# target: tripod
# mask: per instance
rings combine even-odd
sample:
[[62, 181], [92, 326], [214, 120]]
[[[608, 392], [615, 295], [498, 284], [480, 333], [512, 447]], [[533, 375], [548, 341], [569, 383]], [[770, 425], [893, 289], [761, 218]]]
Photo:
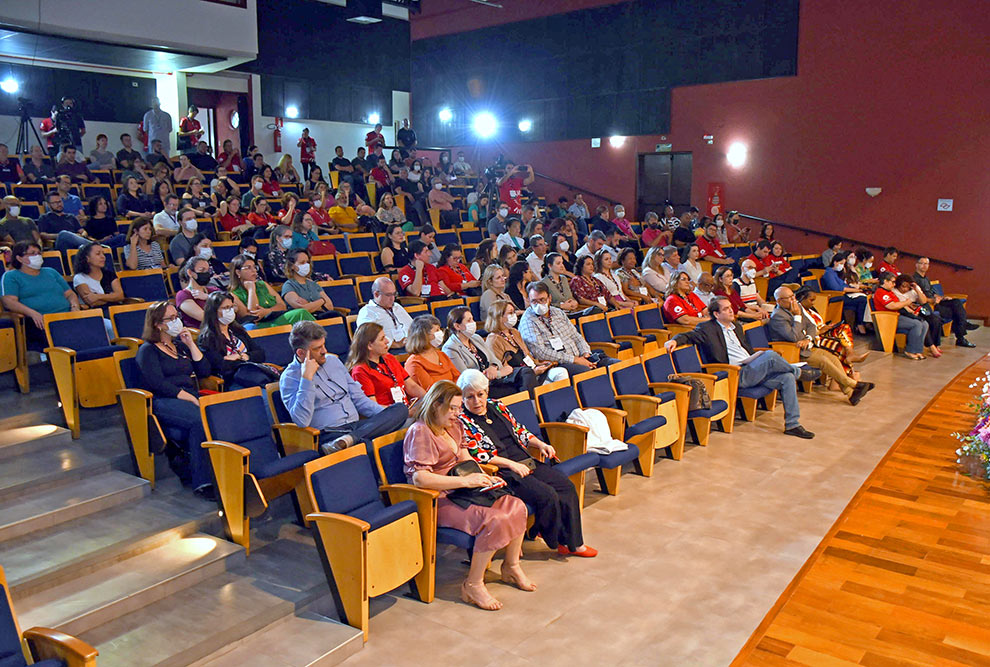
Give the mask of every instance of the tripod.
[[22, 100], [19, 106], [20, 120], [14, 155], [27, 154], [30, 150], [30, 141], [29, 130], [33, 135], [44, 152], [45, 146], [41, 139], [37, 129], [32, 122], [26, 101]]

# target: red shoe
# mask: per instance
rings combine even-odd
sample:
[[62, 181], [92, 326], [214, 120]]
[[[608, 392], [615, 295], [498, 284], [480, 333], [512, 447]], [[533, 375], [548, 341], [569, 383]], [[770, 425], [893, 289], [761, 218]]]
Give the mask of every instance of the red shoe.
[[586, 545], [579, 551], [571, 551], [566, 545], [559, 545], [557, 549], [559, 554], [563, 556], [576, 556], [586, 558], [592, 558], [598, 555], [598, 550]]

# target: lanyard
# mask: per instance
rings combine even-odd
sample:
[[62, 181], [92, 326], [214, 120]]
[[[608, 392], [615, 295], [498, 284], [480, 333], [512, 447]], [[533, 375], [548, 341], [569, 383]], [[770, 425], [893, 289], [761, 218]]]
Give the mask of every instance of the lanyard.
[[368, 360], [369, 367], [391, 380], [395, 386], [399, 385], [397, 377], [389, 367], [387, 363], [385, 363], [384, 359], [378, 363]]

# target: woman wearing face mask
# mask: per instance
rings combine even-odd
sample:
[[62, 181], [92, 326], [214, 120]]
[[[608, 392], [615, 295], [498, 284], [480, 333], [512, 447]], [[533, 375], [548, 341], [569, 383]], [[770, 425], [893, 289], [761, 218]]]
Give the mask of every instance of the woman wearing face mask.
[[209, 284], [224, 290], [229, 282], [229, 273], [226, 267], [215, 255], [212, 246], [212, 240], [208, 237], [202, 234], [197, 234], [191, 241], [191, 246], [184, 260], [196, 257], [204, 259], [208, 262], [213, 275]]
[[724, 245], [730, 243], [729, 237], [725, 223], [725, 216], [721, 213], [717, 213], [714, 218], [714, 221], [716, 225], [716, 235], [719, 242]]
[[513, 368], [531, 368], [536, 377], [536, 384], [548, 383], [569, 378], [568, 372], [563, 368], [555, 366], [553, 362], [543, 361], [537, 362], [523, 340], [517, 328], [518, 316], [515, 307], [508, 301], [497, 301], [486, 310], [485, 330], [489, 332], [485, 342], [498, 360], [506, 366]]
[[141, 372], [141, 388], [153, 394], [152, 411], [166, 432], [180, 432], [177, 441], [184, 451], [186, 456], [169, 456], [169, 462], [184, 483], [191, 483], [197, 493], [208, 497], [212, 496], [212, 477], [206, 451], [200, 446], [206, 439], [200, 414], [198, 381], [207, 378], [211, 372], [210, 364], [194, 342], [192, 332], [184, 327], [178, 311], [169, 302], [157, 302], [147, 309], [142, 337], [144, 341], [137, 353], [136, 362]]
[[854, 251], [857, 259], [855, 268], [860, 282], [873, 282], [875, 279], [872, 270], [874, 263], [874, 254], [865, 248], [861, 247]]
[[266, 273], [270, 280], [277, 282], [284, 282], [286, 278], [284, 267], [287, 259], [287, 253], [292, 248], [293, 234], [291, 229], [283, 225], [277, 225], [272, 232], [269, 244], [269, 252], [265, 259]]
[[231, 293], [235, 300], [235, 307], [239, 321], [251, 317], [256, 327], [263, 328], [294, 324], [299, 321], [316, 319], [309, 312], [303, 309], [287, 310], [286, 305], [279, 294], [258, 277], [257, 265], [253, 259], [241, 255], [234, 258], [231, 263]]
[[331, 234], [336, 234], [340, 232], [330, 216], [329, 211], [334, 205], [335, 201], [331, 193], [330, 186], [324, 182], [316, 184], [315, 192], [310, 194], [310, 207], [307, 212], [312, 216], [314, 223], [319, 230]]
[[452, 228], [457, 226], [460, 220], [459, 213], [454, 210], [453, 205], [455, 199], [444, 188], [444, 184], [442, 177], [438, 176], [433, 179], [432, 186], [428, 196], [429, 208], [438, 210], [440, 214], [440, 222], [443, 228]]
[[536, 378], [533, 369], [523, 364], [515, 369], [501, 361], [477, 333], [477, 325], [469, 308], [463, 306], [452, 309], [448, 315], [445, 342], [442, 348], [459, 372], [472, 369], [482, 372], [491, 384], [490, 390], [495, 398], [500, 398], [522, 391], [529, 391], [536, 386]]
[[426, 390], [410, 377], [399, 361], [389, 351], [391, 342], [387, 337], [382, 326], [374, 322], [366, 322], [358, 327], [354, 334], [345, 366], [350, 372], [352, 378], [360, 384], [365, 394], [381, 405], [388, 406], [398, 403], [408, 405], [425, 394]]
[[287, 251], [284, 268], [286, 279], [282, 286], [281, 295], [290, 308], [302, 309], [313, 314], [322, 314], [331, 313], [337, 317], [332, 301], [322, 288], [311, 276], [311, 257], [306, 249], [296, 249]]
[[248, 334], [246, 330], [236, 321], [236, 312], [233, 299], [228, 292], [216, 291], [207, 298], [203, 311], [202, 325], [197, 343], [211, 367], [211, 374], [223, 377], [225, 390], [230, 391], [257, 386], [264, 386], [271, 378], [253, 365], [265, 362], [265, 352]]
[[553, 253], [559, 255], [563, 262], [564, 271], [561, 273], [571, 279], [574, 275], [573, 270], [574, 262], [573, 260], [575, 248], [572, 244], [570, 237], [562, 230], [551, 237], [550, 249], [548, 254]]
[[635, 247], [639, 247], [639, 237], [632, 228], [630, 223], [626, 218], [626, 210], [621, 204], [614, 207], [615, 218], [612, 220], [612, 224], [618, 228], [623, 237], [623, 241], [630, 241]]
[[210, 285], [213, 274], [208, 260], [195, 256], [187, 260], [179, 270], [179, 280], [182, 287], [176, 294], [175, 301], [183, 325], [192, 328], [200, 328], [203, 317], [203, 309], [209, 295], [219, 289]]
[[414, 183], [419, 183], [422, 178], [422, 165], [421, 161], [417, 160], [412, 163], [411, 169], [408, 176], [408, 180]]
[[14, 244], [11, 254], [11, 266], [0, 279], [3, 306], [8, 310], [25, 316], [28, 341], [44, 345], [46, 338], [43, 319], [45, 314], [80, 310], [78, 298], [58, 271], [50, 267], [45, 267], [40, 245], [32, 241], [21, 241]]
[[409, 327], [405, 348], [410, 354], [404, 365], [405, 370], [419, 386], [426, 388], [441, 380], [455, 381], [459, 375], [458, 370], [447, 355], [440, 349], [444, 341], [444, 332], [438, 319], [430, 315], [420, 315], [413, 320]]
[[827, 267], [821, 279], [821, 285], [824, 290], [841, 292], [843, 296], [843, 315], [847, 323], [855, 327], [855, 331], [862, 335], [866, 335], [865, 318], [867, 312], [868, 298], [861, 288], [858, 277], [855, 271], [855, 255], [845, 251], [840, 251], [833, 256], [831, 266]]
[[178, 213], [179, 225], [179, 233], [175, 234], [169, 243], [169, 254], [175, 266], [181, 266], [188, 254], [192, 246], [194, 238], [199, 235], [198, 231], [199, 225], [194, 211], [189, 208], [184, 208]]
[[715, 282], [714, 294], [727, 297], [737, 318], [744, 320], [762, 320], [769, 319], [770, 315], [769, 311], [756, 305], [748, 305], [744, 303], [739, 293], [735, 288], [733, 279], [734, 275], [731, 266], [723, 265], [716, 270], [713, 277]]
[[641, 239], [643, 245], [649, 247], [661, 247], [672, 243], [672, 235], [670, 231], [662, 227], [658, 216], [654, 211], [650, 211], [645, 215], [644, 227]]
[[741, 218], [738, 212], [730, 212], [726, 219], [726, 225], [728, 238], [730, 243], [748, 243], [751, 235], [752, 231], [749, 227], [742, 227], [740, 223]]

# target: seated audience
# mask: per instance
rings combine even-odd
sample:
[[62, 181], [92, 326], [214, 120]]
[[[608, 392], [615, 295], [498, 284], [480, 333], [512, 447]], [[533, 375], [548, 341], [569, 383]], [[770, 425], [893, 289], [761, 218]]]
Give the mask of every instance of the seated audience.
[[40, 244], [41, 236], [37, 225], [31, 218], [20, 216], [21, 208], [21, 202], [16, 196], [8, 195], [2, 200], [5, 211], [4, 215], [0, 220], [0, 241], [10, 244], [21, 242], [32, 241]]
[[121, 303], [125, 298], [119, 281], [113, 269], [113, 265], [101, 245], [88, 240], [75, 256], [73, 270], [73, 286], [80, 300], [90, 308], [104, 308], [110, 305]]
[[126, 245], [126, 236], [119, 232], [108, 201], [105, 197], [98, 195], [88, 201], [87, 205], [86, 222], [85, 230], [88, 236], [104, 245], [114, 248]]
[[56, 178], [54, 168], [49, 160], [44, 159], [44, 153], [41, 147], [33, 144], [30, 150], [30, 155], [23, 165], [23, 177], [20, 181], [31, 184], [47, 184], [55, 182]]
[[693, 291], [693, 286], [691, 278], [687, 272], [678, 270], [671, 280], [662, 309], [665, 322], [669, 324], [675, 323], [684, 326], [694, 327], [705, 322], [709, 319], [709, 307], [704, 304]]
[[292, 244], [292, 249], [307, 249], [311, 243], [316, 242], [320, 240], [317, 232], [315, 222], [312, 216], [309, 212], [295, 211], [294, 217], [289, 220], [293, 229]]
[[441, 254], [438, 269], [439, 276], [443, 283], [449, 286], [454, 295], [472, 294], [477, 295], [479, 291], [480, 281], [475, 279], [466, 265], [462, 263], [463, 254], [460, 245], [452, 243], [445, 246]]
[[[575, 277], [570, 280], [570, 286], [572, 294], [582, 308], [596, 307], [603, 311], [622, 307], [609, 292], [605, 286], [594, 274], [597, 255], [593, 256], [585, 255], [576, 259], [575, 266]], [[600, 249], [601, 253], [608, 254], [605, 249]]]
[[895, 276], [900, 275], [901, 271], [895, 266], [898, 256], [898, 250], [893, 247], [887, 247], [883, 249], [883, 260], [880, 264], [877, 271], [878, 275], [885, 272], [891, 273]]
[[205, 305], [209, 295], [219, 290], [210, 284], [213, 274], [208, 260], [198, 256], [194, 256], [185, 261], [178, 273], [181, 289], [175, 294], [175, 304], [184, 325], [188, 327], [197, 329], [201, 327]]
[[517, 253], [521, 252], [525, 246], [525, 239], [521, 236], [522, 222], [517, 218], [514, 217], [509, 219], [506, 226], [508, 230], [504, 233], [499, 235], [496, 240], [496, 250], [501, 251], [503, 247], [508, 246], [512, 247]]
[[498, 253], [498, 264], [507, 270], [518, 261], [518, 253], [515, 248], [510, 245], [505, 245]]
[[152, 139], [150, 146], [151, 150], [147, 153], [145, 162], [149, 165], [153, 167], [159, 164], [169, 165], [170, 163], [169, 157], [164, 151], [162, 147], [162, 141], [159, 139]]
[[873, 296], [873, 306], [875, 310], [880, 311], [884, 310], [898, 312], [896, 332], [905, 334], [907, 339], [904, 356], [913, 360], [924, 360], [924, 343], [928, 330], [928, 322], [916, 317], [912, 310], [914, 303], [907, 300], [898, 300], [893, 291], [895, 283], [895, 275], [888, 272], [882, 272], [878, 280], [878, 287]]
[[487, 194], [481, 194], [474, 202], [469, 204], [468, 211], [468, 222], [475, 226], [479, 226], [484, 222], [487, 224], [489, 213], [489, 207], [490, 199]]
[[307, 321], [295, 323], [289, 337], [289, 343], [293, 351], [293, 359], [280, 375], [279, 386], [282, 400], [295, 425], [319, 429], [322, 452], [328, 454], [360, 443], [369, 447], [373, 439], [401, 429], [408, 416], [408, 408], [401, 403], [385, 407], [370, 399], [357, 381], [353, 379], [337, 356], [326, 352], [326, 331], [316, 322]]
[[515, 307], [509, 301], [497, 301], [488, 308], [484, 325], [488, 335], [485, 341], [495, 357], [503, 364], [514, 369], [529, 367], [536, 377], [536, 384], [548, 383], [568, 378], [568, 374], [566, 370], [548, 361], [536, 362], [516, 327], [518, 320]]
[[293, 233], [289, 227], [279, 224], [272, 231], [269, 244], [269, 252], [265, 258], [266, 274], [272, 282], [282, 282], [286, 281], [285, 267], [287, 259], [287, 254], [292, 247]]
[[413, 224], [407, 220], [401, 208], [395, 204], [395, 199], [392, 193], [386, 191], [380, 199], [380, 206], [376, 214], [376, 218], [384, 225], [389, 227], [398, 226], [404, 231], [413, 231]]
[[10, 267], [0, 276], [0, 298], [5, 309], [24, 316], [27, 338], [29, 342], [44, 345], [47, 339], [44, 330], [43, 316], [48, 314], [78, 311], [80, 307], [76, 294], [68, 285], [60, 273], [54, 269], [43, 266], [41, 245], [34, 241], [19, 241], [12, 246]]
[[124, 185], [118, 198], [116, 206], [117, 216], [131, 219], [144, 218], [151, 220], [154, 214], [154, 206], [152, 202], [142, 190], [136, 178], [131, 176], [125, 179]]
[[385, 271], [398, 270], [406, 266], [410, 263], [409, 249], [406, 243], [406, 233], [401, 225], [397, 224], [393, 224], [387, 228], [386, 235], [385, 244], [380, 254], [381, 263]]
[[671, 278], [676, 268], [672, 268], [673, 257], [677, 254], [676, 246], [655, 246], [648, 250], [642, 264], [642, 280], [646, 287], [650, 296], [662, 301]]
[[288, 310], [279, 293], [268, 286], [264, 281], [259, 279], [257, 264], [254, 259], [241, 255], [233, 258], [230, 267], [230, 291], [235, 300], [235, 307], [239, 321], [252, 323], [259, 329], [292, 324], [305, 320], [314, 320], [313, 316], [307, 311], [299, 308]]
[[46, 198], [47, 212], [38, 219], [37, 224], [42, 241], [53, 243], [56, 250], [63, 252], [69, 249], [80, 247], [91, 241], [86, 231], [81, 225], [77, 217], [65, 213], [62, 197], [55, 189], [47, 193]]
[[248, 212], [247, 219], [251, 224], [261, 229], [254, 232], [255, 237], [262, 235], [266, 232], [271, 232], [279, 224], [279, 220], [270, 213], [270, 207], [268, 201], [263, 197], [258, 196], [251, 200], [249, 214]]
[[483, 239], [478, 245], [474, 258], [470, 266], [470, 270], [473, 276], [477, 279], [482, 279], [486, 268], [493, 264], [497, 264], [497, 258], [494, 253], [495, 243], [492, 239]]
[[755, 307], [769, 311], [773, 309], [767, 304], [761, 295], [755, 281], [757, 274], [757, 268], [754, 262], [750, 258], [746, 258], [741, 263], [741, 275], [732, 282], [743, 303], [748, 307]]
[[347, 197], [347, 202], [349, 206], [353, 208], [359, 217], [367, 217], [374, 218], [375, 214], [375, 210], [368, 205], [352, 188], [352, 183], [347, 181], [342, 181], [338, 190], [338, 194], [342, 191]]
[[220, 227], [225, 231], [230, 233], [234, 238], [248, 236], [254, 233], [264, 233], [265, 227], [256, 227], [241, 210], [240, 199], [234, 194], [219, 203], [217, 212], [215, 216]]
[[318, 283], [311, 275], [312, 269], [311, 257], [308, 251], [304, 249], [291, 249], [286, 254], [284, 269], [286, 280], [281, 287], [281, 294], [289, 308], [304, 310], [314, 315], [324, 316], [328, 315], [337, 316], [332, 300]]
[[505, 286], [507, 282], [508, 272], [496, 263], [486, 268], [481, 282], [481, 286], [483, 290], [479, 303], [480, 312], [486, 312], [497, 301], [511, 301], [509, 296], [505, 292]]
[[518, 260], [509, 267], [505, 292], [509, 299], [519, 310], [523, 310], [529, 305], [525, 286], [536, 279], [530, 268], [528, 263], [523, 260]]
[[264, 192], [264, 180], [260, 175], [256, 175], [250, 178], [250, 188], [241, 196], [241, 207], [246, 210], [251, 209], [253, 201], [257, 198], [263, 198], [266, 196]]
[[441, 252], [435, 241], [436, 235], [436, 231], [432, 225], [425, 225], [420, 228], [418, 240], [425, 244], [430, 251], [430, 263], [435, 265], [439, 263]]
[[733, 270], [730, 266], [720, 266], [715, 272], [714, 277], [715, 287], [712, 291], [716, 295], [724, 296], [728, 298], [735, 314], [737, 319], [754, 320], [768, 319], [771, 315], [766, 309], [759, 306], [758, 302], [752, 301], [748, 304], [744, 302], [735, 286]]
[[180, 232], [174, 235], [169, 243], [169, 254], [174, 265], [181, 266], [195, 242], [194, 238], [199, 237], [199, 224], [196, 218], [196, 214], [193, 209], [185, 207], [178, 214]]
[[262, 192], [266, 197], [278, 198], [282, 196], [282, 192], [279, 181], [273, 169], [270, 165], [264, 165], [259, 173], [262, 180]]
[[642, 235], [640, 240], [643, 246], [648, 248], [659, 247], [672, 243], [672, 235], [670, 231], [662, 228], [658, 215], [653, 211], [648, 211], [645, 217]]
[[693, 293], [707, 307], [714, 295], [715, 282], [713, 276], [704, 271], [699, 277]]
[[594, 255], [594, 278], [604, 286], [609, 295], [608, 302], [614, 308], [633, 308], [637, 303], [623, 292], [620, 279], [614, 275], [612, 254], [604, 248]]
[[[605, 245], [606, 237], [602, 231], [594, 230], [586, 237], [585, 244], [578, 248], [575, 254], [575, 262], [580, 258], [586, 256], [593, 256]], [[575, 273], [578, 273], [575, 268]]]
[[284, 153], [277, 164], [275, 171], [275, 175], [279, 183], [299, 183], [301, 180], [298, 173], [294, 167], [292, 156], [288, 153]]
[[388, 338], [382, 326], [371, 321], [357, 326], [345, 365], [349, 370], [352, 378], [360, 384], [365, 394], [383, 406], [389, 406], [397, 403], [408, 406], [425, 394], [426, 390], [410, 377], [400, 362], [389, 352], [392, 341]]
[[924, 320], [928, 325], [924, 343], [933, 357], [937, 358], [943, 356], [940, 348], [942, 333], [942, 321], [940, 315], [932, 308], [923, 292], [908, 274], [901, 273], [895, 279], [893, 291], [898, 301], [906, 301], [911, 302], [911, 306], [905, 308], [903, 312], [910, 312], [914, 317]]
[[833, 263], [832, 260], [835, 255], [842, 250], [843, 238], [836, 236], [831, 236], [827, 242], [827, 249], [821, 253], [822, 266], [825, 268], [831, 267]]
[[56, 176], [68, 176], [73, 183], [91, 183], [96, 181], [84, 162], [77, 161], [77, 151], [76, 147], [70, 144], [62, 144], [61, 157], [60, 156], [55, 169]]
[[719, 296], [712, 300], [711, 317], [703, 321], [690, 331], [679, 333], [665, 343], [665, 349], [670, 353], [679, 345], [689, 344], [698, 346], [702, 355], [716, 363], [740, 365], [738, 387], [745, 388], [760, 386], [777, 390], [782, 397], [784, 408], [784, 434], [810, 440], [815, 435], [800, 424], [800, 410], [797, 397], [796, 382], [802, 375], [802, 371], [788, 363], [775, 351], [765, 350], [755, 354], [746, 340], [741, 327], [735, 320], [732, 307], [727, 298]]
[[191, 162], [188, 154], [179, 154], [179, 165], [172, 173], [172, 178], [175, 183], [179, 184], [188, 182], [193, 178], [204, 179], [203, 173]]
[[405, 346], [409, 330], [413, 320], [401, 305], [396, 303], [396, 299], [398, 292], [394, 282], [386, 276], [381, 276], [372, 283], [372, 299], [359, 310], [355, 326], [373, 322], [381, 326], [391, 343], [391, 348], [399, 350]]
[[361, 231], [356, 210], [348, 204], [348, 198], [346, 194], [338, 190], [335, 200], [336, 204], [327, 211], [336, 228], [342, 232], [347, 233], [356, 233]]
[[713, 221], [708, 221], [703, 228], [704, 232], [702, 236], [698, 237], [696, 241], [699, 249], [699, 259], [708, 261], [715, 265], [731, 265], [735, 262], [727, 256], [718, 237], [718, 225]]
[[221, 153], [217, 157], [217, 172], [221, 167], [232, 173], [239, 173], [243, 171], [243, 166], [242, 157], [239, 149], [234, 147], [232, 141], [229, 139], [223, 141]]
[[451, 295], [452, 291], [443, 281], [436, 267], [429, 263], [430, 249], [420, 241], [413, 241], [409, 246], [410, 263], [400, 269], [399, 274], [399, 284], [409, 296], [413, 296], [434, 299]]
[[420, 386], [426, 388], [441, 380], [454, 381], [460, 374], [449, 357], [440, 349], [444, 342], [444, 332], [438, 319], [430, 315], [421, 315], [414, 319], [409, 327], [405, 346], [410, 355], [405, 363], [405, 370]]
[[864, 325], [868, 302], [868, 298], [859, 285], [858, 278], [849, 267], [848, 262], [849, 252], [841, 251], [832, 256], [832, 264], [826, 268], [821, 280], [821, 286], [823, 290], [840, 292], [844, 295], [843, 312], [847, 322], [856, 327], [856, 331], [861, 334], [866, 334]]
[[692, 227], [692, 220], [689, 213], [685, 213], [680, 217], [679, 224], [673, 231], [672, 239], [675, 246], [681, 249], [696, 242], [696, 236]]
[[629, 243], [634, 247], [639, 247], [640, 238], [633, 229], [630, 223], [626, 218], [626, 211], [623, 205], [619, 204], [614, 207], [614, 213], [615, 217], [611, 222], [614, 228], [618, 230], [623, 241]]
[[121, 170], [127, 170], [133, 168], [135, 161], [141, 158], [141, 153], [133, 149], [133, 140], [130, 134], [126, 133], [120, 135], [120, 139], [122, 147], [116, 154], [116, 161]]
[[154, 230], [151, 218], [134, 218], [131, 223], [126, 236], [126, 243], [123, 248], [124, 265], [130, 270], [164, 269], [166, 265], [164, 254], [161, 247], [157, 241], [153, 240]]
[[458, 372], [473, 369], [482, 372], [492, 383], [493, 394], [502, 397], [523, 391], [530, 391], [536, 384], [536, 378], [532, 369], [524, 365], [514, 368], [503, 363], [476, 332], [477, 325], [469, 308], [460, 306], [452, 309], [448, 315], [445, 340], [442, 350], [451, 360]]
[[469, 571], [461, 587], [461, 600], [485, 610], [499, 610], [503, 605], [489, 593], [485, 585], [485, 573], [495, 552], [504, 547], [506, 551], [501, 574], [502, 580], [526, 591], [536, 590], [534, 585], [523, 572], [520, 563], [527, 513], [524, 502], [514, 495], [502, 495], [494, 500], [490, 506], [471, 503], [468, 499], [452, 500], [446, 494], [457, 489], [482, 489], [496, 484], [496, 479], [484, 473], [475, 473], [464, 476], [449, 476], [449, 471], [460, 462], [471, 459], [460, 416], [462, 404], [461, 391], [454, 382], [437, 382], [428, 391], [417, 407], [415, 414], [417, 420], [406, 432], [403, 449], [407, 479], [416, 486], [440, 491], [441, 495], [437, 503], [438, 525], [463, 531], [475, 536]]
[[773, 278], [782, 274], [781, 266], [781, 262], [771, 256], [772, 242], [765, 240], [761, 240], [756, 245], [753, 251], [746, 259], [752, 261], [759, 277]]
[[952, 321], [952, 332], [956, 339], [956, 345], [962, 347], [975, 347], [975, 345], [966, 339], [966, 332], [971, 329], [978, 329], [979, 325], [972, 325], [967, 322], [967, 314], [962, 299], [940, 296], [935, 292], [927, 275], [930, 267], [930, 260], [926, 257], [919, 257], [916, 263], [916, 270], [913, 278], [927, 298], [932, 303], [944, 322]]
[[178, 211], [180, 202], [179, 197], [172, 193], [164, 194], [163, 201], [163, 207], [161, 211], [155, 214], [152, 220], [154, 231], [156, 235], [164, 237], [173, 237], [180, 233], [182, 229], [179, 219]]
[[699, 262], [700, 254], [698, 243], [691, 243], [681, 248], [679, 255], [680, 259], [680, 263], [677, 270], [688, 273], [692, 281], [696, 284], [704, 270]]
[[860, 247], [855, 251], [856, 261], [855, 268], [858, 278], [861, 283], [867, 282], [875, 280], [872, 270], [874, 263], [874, 255], [870, 250], [864, 247]]
[[[836, 357], [846, 374], [854, 380], [860, 381], [860, 373], [854, 370], [852, 364], [862, 361], [869, 355], [869, 351], [857, 355], [853, 354], [853, 331], [846, 322], [840, 322], [833, 324], [826, 324], [822, 315], [815, 309], [814, 305], [816, 298], [815, 293], [807, 287], [800, 287], [795, 293], [795, 297], [801, 306], [803, 318], [809, 319], [816, 325], [817, 335], [813, 342], [814, 346], [828, 352]], [[838, 389], [838, 384], [826, 377], [826, 386], [830, 389]]]
[[[582, 310], [581, 305], [572, 292], [567, 274], [567, 268], [563, 258], [558, 252], [545, 254], [544, 261], [544, 276], [541, 281], [547, 286], [551, 296], [551, 304], [569, 314], [576, 314]], [[486, 312], [489, 310], [483, 307], [481, 312]]]
[[203, 308], [202, 323], [197, 341], [198, 345], [211, 368], [211, 373], [224, 379], [224, 388], [229, 391], [258, 386], [264, 387], [271, 379], [271, 375], [257, 366], [265, 361], [265, 352], [236, 320], [236, 311], [233, 300], [229, 293], [222, 291], [215, 291], [207, 299]]
[[774, 224], [766, 222], [761, 225], [761, 230], [757, 241], [767, 241], [772, 242], [775, 240], [774, 235]]
[[204, 217], [208, 215], [212, 215], [215, 211], [210, 195], [204, 188], [203, 180], [197, 177], [193, 177], [189, 182], [186, 191], [182, 197], [182, 206], [192, 208], [198, 217]]
[[[96, 146], [90, 153], [89, 162], [92, 168], [96, 170], [112, 170], [117, 168], [114, 154], [107, 149], [108, 141], [107, 135], [102, 133], [96, 136]], [[6, 148], [5, 145], [0, 151], [0, 158]]]
[[726, 223], [728, 239], [730, 243], [748, 243], [751, 235], [751, 229], [748, 227], [742, 227], [740, 223], [740, 213], [734, 212], [729, 212]]
[[548, 251], [548, 245], [541, 234], [535, 234], [529, 237], [529, 245], [531, 252], [525, 258], [529, 264], [532, 272], [537, 280], [542, 279], [544, 270], [544, 259]]
[[428, 195], [429, 208], [438, 210], [440, 214], [440, 220], [448, 229], [457, 226], [460, 221], [459, 212], [454, 210], [453, 203], [456, 201], [452, 195], [444, 189], [445, 187], [442, 177], [436, 177], [433, 181], [433, 186]]

